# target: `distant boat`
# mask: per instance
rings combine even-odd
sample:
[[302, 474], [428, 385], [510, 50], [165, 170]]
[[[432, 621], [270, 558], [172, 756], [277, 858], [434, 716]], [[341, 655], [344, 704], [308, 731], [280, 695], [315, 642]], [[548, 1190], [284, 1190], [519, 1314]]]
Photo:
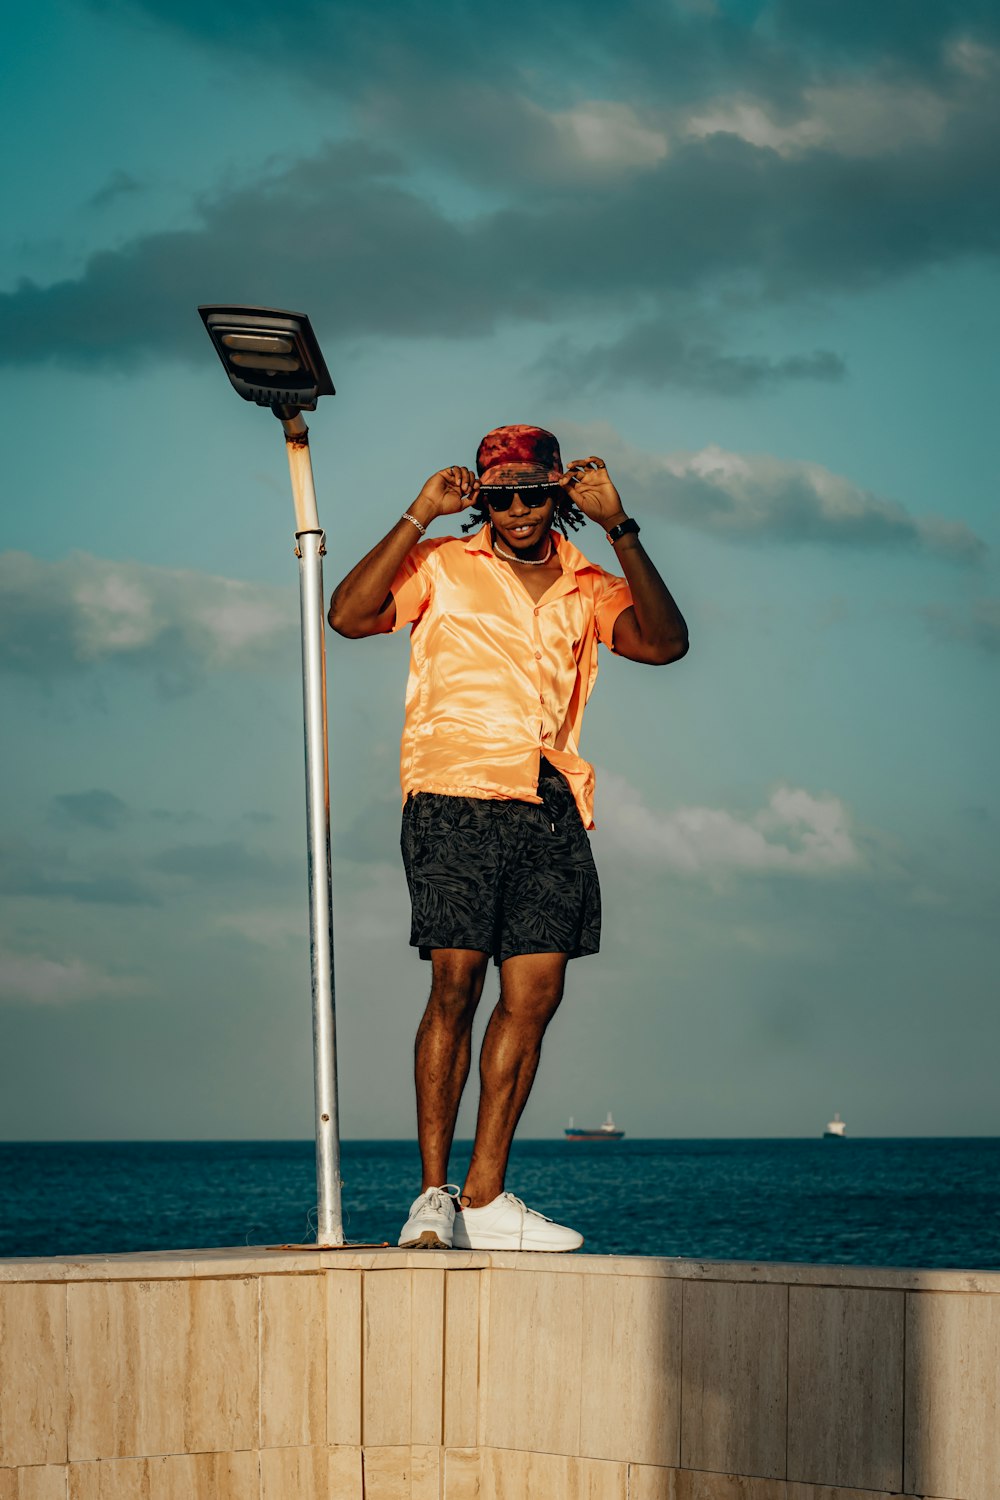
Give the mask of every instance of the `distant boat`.
[[841, 1118], [839, 1113], [835, 1113], [833, 1120], [828, 1122], [823, 1133], [824, 1138], [844, 1138], [846, 1134], [846, 1124]]
[[617, 1128], [609, 1110], [606, 1120], [600, 1127], [586, 1128], [575, 1127], [573, 1118], [570, 1117], [569, 1124], [564, 1133], [567, 1139], [573, 1141], [594, 1141], [619, 1140], [623, 1138], [625, 1134], [624, 1130]]

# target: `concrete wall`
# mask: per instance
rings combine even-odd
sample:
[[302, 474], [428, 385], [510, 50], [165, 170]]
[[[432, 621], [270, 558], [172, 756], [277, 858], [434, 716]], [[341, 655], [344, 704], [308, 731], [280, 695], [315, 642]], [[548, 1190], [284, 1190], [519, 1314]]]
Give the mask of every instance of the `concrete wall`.
[[286, 1252], [237, 1250], [0, 1263], [0, 1500], [522, 1500], [864, 1500], [901, 1493], [944, 1500], [1000, 1500], [1000, 1274], [890, 1271], [629, 1258], [426, 1252]]

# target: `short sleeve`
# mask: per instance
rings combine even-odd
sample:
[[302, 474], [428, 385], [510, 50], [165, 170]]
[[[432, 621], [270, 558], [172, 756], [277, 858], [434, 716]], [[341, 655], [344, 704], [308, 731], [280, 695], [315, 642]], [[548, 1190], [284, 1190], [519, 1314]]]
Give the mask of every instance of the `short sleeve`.
[[405, 558], [396, 575], [391, 586], [391, 592], [395, 605], [394, 631], [413, 624], [420, 618], [430, 599], [432, 586], [430, 564], [434, 549], [419, 543]]
[[630, 587], [625, 579], [602, 571], [595, 588], [595, 614], [598, 638], [604, 645], [613, 650], [613, 634], [615, 622], [620, 614], [633, 603]]

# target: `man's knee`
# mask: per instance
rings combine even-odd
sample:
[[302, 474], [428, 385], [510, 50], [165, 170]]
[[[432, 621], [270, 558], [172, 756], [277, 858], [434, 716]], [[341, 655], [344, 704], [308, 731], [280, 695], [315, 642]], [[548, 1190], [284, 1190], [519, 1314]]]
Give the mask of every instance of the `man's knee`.
[[510, 1016], [525, 1024], [544, 1028], [557, 1010], [564, 994], [565, 968], [553, 966], [527, 974], [503, 974], [501, 988], [501, 1005]]
[[433, 980], [427, 1010], [455, 1019], [471, 1019], [481, 995], [488, 963], [488, 955], [472, 950], [455, 950], [441, 949], [432, 951]]
[[501, 995], [500, 1004], [503, 1011], [520, 1026], [543, 1032], [554, 1015], [562, 1000], [562, 988], [548, 989], [541, 990], [530, 996], [520, 995]]

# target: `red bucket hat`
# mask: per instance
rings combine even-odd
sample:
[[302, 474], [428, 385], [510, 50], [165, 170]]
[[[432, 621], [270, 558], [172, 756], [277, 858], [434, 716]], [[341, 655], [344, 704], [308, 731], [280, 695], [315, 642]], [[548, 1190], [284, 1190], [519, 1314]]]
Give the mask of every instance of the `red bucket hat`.
[[515, 424], [492, 429], [481, 441], [476, 455], [477, 471], [484, 486], [516, 484], [519, 480], [528, 483], [556, 482], [562, 475], [563, 467], [558, 442], [553, 434], [539, 427], [525, 424]]

